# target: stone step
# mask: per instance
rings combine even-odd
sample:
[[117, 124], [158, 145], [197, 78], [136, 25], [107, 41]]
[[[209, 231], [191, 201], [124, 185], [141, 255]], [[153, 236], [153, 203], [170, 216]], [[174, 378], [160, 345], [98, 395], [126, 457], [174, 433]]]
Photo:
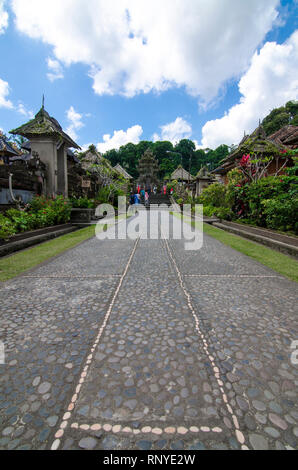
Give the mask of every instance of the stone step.
[[54, 230], [56, 231], [49, 230], [47, 233], [36, 235], [19, 240], [7, 243], [7, 244], [0, 246], [0, 257], [6, 256], [18, 251], [26, 249], [34, 245], [42, 243], [47, 241], [75, 231], [79, 228], [71, 225], [66, 227]]
[[279, 251], [287, 255], [294, 256], [292, 257], [298, 258], [298, 246], [292, 245], [275, 240], [269, 237], [246, 231], [242, 226], [236, 228], [226, 224], [222, 221], [223, 222], [218, 222], [211, 224], [216, 227], [234, 234], [251, 240], [261, 244], [267, 246], [272, 249]]

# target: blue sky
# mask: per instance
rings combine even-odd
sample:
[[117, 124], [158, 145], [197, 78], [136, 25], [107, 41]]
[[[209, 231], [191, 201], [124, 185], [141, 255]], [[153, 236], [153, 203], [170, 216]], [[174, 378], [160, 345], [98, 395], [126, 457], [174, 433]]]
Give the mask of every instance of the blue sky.
[[46, 109], [82, 147], [94, 142], [102, 152], [131, 141], [136, 143], [140, 140], [170, 140], [174, 143], [184, 137], [193, 139], [198, 146], [214, 148], [222, 143], [238, 143], [245, 131], [249, 133], [270, 110], [298, 97], [298, 40], [297, 1], [259, 0], [171, 0], [156, 1], [116, 0], [107, 3], [102, 0], [89, 0], [88, 5], [82, 0], [64, 0], [63, 4], [57, 0], [0, 0], [0, 52], [1, 56], [0, 85], [0, 128], [5, 132], [22, 124], [39, 110], [44, 92]]

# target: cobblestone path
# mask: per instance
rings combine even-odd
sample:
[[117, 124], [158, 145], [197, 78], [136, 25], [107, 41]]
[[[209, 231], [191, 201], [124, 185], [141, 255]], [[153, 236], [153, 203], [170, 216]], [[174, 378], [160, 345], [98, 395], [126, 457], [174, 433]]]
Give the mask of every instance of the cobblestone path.
[[297, 285], [206, 235], [203, 248], [198, 251], [185, 251], [183, 240], [91, 240], [30, 272], [1, 286], [0, 340], [5, 343], [5, 364], [0, 366], [0, 449], [187, 449], [297, 449], [298, 426], [297, 394], [298, 367], [291, 363], [291, 343], [297, 339]]

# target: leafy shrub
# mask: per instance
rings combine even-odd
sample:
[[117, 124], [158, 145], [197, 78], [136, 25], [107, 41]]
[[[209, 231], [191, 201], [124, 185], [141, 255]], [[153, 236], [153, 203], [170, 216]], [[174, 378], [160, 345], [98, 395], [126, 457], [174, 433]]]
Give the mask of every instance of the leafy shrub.
[[32, 200], [31, 203], [27, 205], [26, 210], [9, 209], [6, 214], [8, 220], [13, 224], [15, 231], [14, 233], [19, 232], [23, 232], [31, 230], [64, 223], [68, 222], [70, 218], [71, 208], [71, 203], [62, 196], [59, 196], [54, 199], [48, 199], [44, 197], [37, 197]]
[[220, 219], [231, 221], [234, 217], [234, 213], [233, 212], [230, 208], [222, 207], [220, 208], [215, 208], [213, 215], [219, 218]]
[[298, 233], [298, 222], [297, 218], [298, 210], [298, 197], [294, 198], [288, 198], [287, 195], [283, 195], [282, 197], [273, 199], [263, 200], [262, 205], [264, 209], [264, 214], [266, 222], [266, 226], [269, 228], [286, 231], [288, 230], [292, 230]]
[[96, 205], [94, 199], [89, 199], [86, 197], [82, 197], [80, 198], [75, 198], [71, 199], [71, 201], [72, 207], [77, 208], [95, 208]]
[[36, 196], [31, 202], [28, 207], [29, 213], [36, 214], [36, 223], [38, 227], [43, 227], [49, 225], [53, 225], [65, 223], [69, 222], [72, 206], [70, 201], [66, 199], [62, 196], [58, 196], [55, 198], [49, 199], [42, 196]]
[[208, 205], [204, 205], [203, 208], [203, 215], [206, 217], [212, 217], [216, 209], [214, 206]]
[[6, 216], [14, 223], [15, 228], [17, 232], [23, 232], [29, 230], [31, 230], [35, 228], [35, 221], [33, 216], [27, 212], [15, 209], [11, 209], [6, 212]]
[[214, 183], [203, 190], [203, 191], [199, 198], [198, 198], [201, 204], [208, 206], [220, 207], [224, 207], [228, 204], [226, 202], [226, 198], [227, 188], [222, 184], [218, 183]]
[[[291, 168], [287, 170], [287, 174], [279, 176], [269, 176], [250, 183], [244, 180], [237, 169], [233, 170], [228, 174], [229, 182], [227, 188], [227, 200], [236, 217], [243, 219], [247, 222], [259, 226], [287, 230], [294, 230], [296, 217], [292, 209], [295, 200], [298, 196], [298, 178], [295, 174], [295, 170]], [[273, 213], [276, 208], [276, 214]]]
[[8, 239], [13, 236], [16, 232], [17, 231], [14, 224], [10, 219], [6, 217], [2, 214], [0, 214], [0, 239], [4, 239], [4, 240]]
[[[62, 196], [58, 196], [54, 199], [53, 199], [51, 205], [50, 203], [50, 208], [53, 210], [54, 214], [54, 224], [59, 224], [66, 223], [69, 221], [72, 207], [70, 201], [66, 199]], [[51, 215], [49, 210], [49, 218], [51, 218]]]

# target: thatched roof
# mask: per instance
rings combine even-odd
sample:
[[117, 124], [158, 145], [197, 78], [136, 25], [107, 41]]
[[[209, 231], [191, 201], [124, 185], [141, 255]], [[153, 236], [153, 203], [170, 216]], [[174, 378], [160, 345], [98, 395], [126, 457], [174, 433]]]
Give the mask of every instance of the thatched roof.
[[57, 137], [66, 143], [68, 147], [79, 149], [80, 148], [63, 130], [58, 121], [49, 115], [42, 105], [42, 107], [36, 115], [34, 119], [31, 120], [25, 124], [9, 132], [15, 135], [21, 135], [29, 139], [31, 139], [35, 137], [44, 135]]
[[109, 176], [117, 175], [117, 172], [113, 168], [109, 161], [105, 158], [96, 150], [93, 151], [89, 149], [85, 152], [80, 154], [80, 159], [82, 168], [87, 171], [91, 173], [98, 173], [98, 171], [103, 171], [101, 172], [111, 175]]
[[171, 178], [171, 180], [176, 180], [189, 181], [193, 181], [194, 179], [192, 175], [186, 170], [180, 166], [172, 173]]
[[114, 167], [114, 171], [115, 170], [119, 173], [126, 179], [133, 179], [133, 178], [119, 163]]
[[297, 149], [298, 147], [298, 126], [288, 125], [286, 125], [276, 132], [269, 136], [269, 139], [274, 142], [285, 146], [291, 149]]
[[272, 140], [271, 136], [267, 138], [263, 126], [260, 124], [252, 134], [248, 136], [244, 136], [237, 148], [222, 161], [221, 165], [212, 172], [213, 173], [225, 174], [229, 171], [235, 167], [235, 162], [239, 159], [246, 154], [253, 154], [263, 156], [281, 155], [286, 148], [286, 146], [280, 142]]

